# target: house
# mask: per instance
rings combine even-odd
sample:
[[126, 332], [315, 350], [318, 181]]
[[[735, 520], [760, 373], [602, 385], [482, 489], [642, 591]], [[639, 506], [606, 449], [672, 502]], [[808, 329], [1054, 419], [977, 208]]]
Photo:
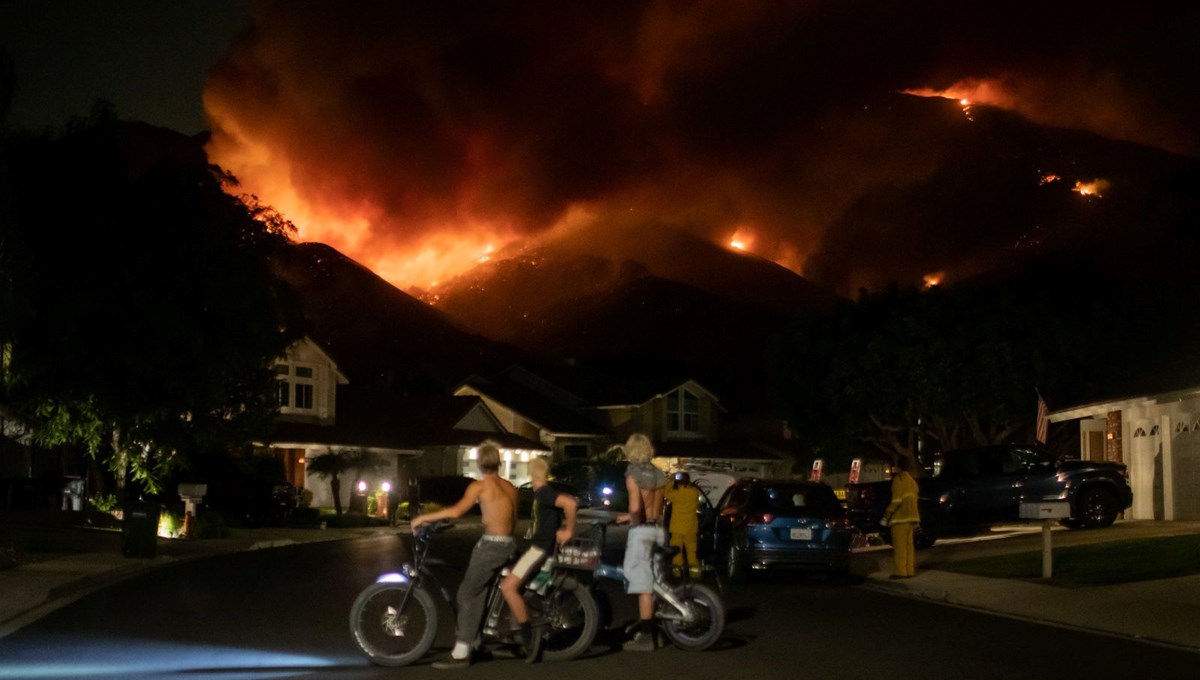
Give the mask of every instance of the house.
[[550, 450], [555, 460], [584, 459], [602, 452], [611, 444], [612, 434], [610, 430], [583, 413], [586, 405], [583, 399], [520, 366], [512, 366], [493, 376], [472, 375], [454, 390], [454, 394], [460, 396], [475, 396], [481, 399], [509, 432], [540, 442]]
[[575, 379], [586, 398], [522, 367], [515, 366], [490, 376], [473, 375], [457, 388], [454, 394], [479, 396], [510, 431], [549, 446], [557, 462], [599, 455], [613, 445], [624, 442], [634, 431], [648, 435], [656, 444], [656, 462], [665, 469], [703, 468], [726, 471], [737, 476], [774, 476], [793, 457], [786, 443], [774, 442], [770, 436], [722, 436], [722, 415], [724, 411], [717, 396], [695, 380], [619, 380], [610, 376], [583, 378], [579, 372], [572, 372], [565, 380]]
[[548, 447], [508, 431], [479, 396], [401, 396], [382, 389], [356, 388], [338, 368], [335, 361], [310, 337], [297, 342], [275, 366], [280, 410], [268, 440], [260, 448], [282, 460], [290, 482], [312, 493], [312, 506], [333, 506], [330, 485], [307, 471], [307, 461], [332, 452], [349, 451], [370, 453], [386, 462], [382, 469], [356, 471], [356, 477], [341, 486], [342, 503], [347, 505], [360, 481], [371, 494], [381, 490], [385, 482], [398, 491], [406, 488], [409, 479], [435, 476], [456, 475], [478, 476], [473, 463], [478, 445], [488, 439], [500, 444], [503, 460], [502, 475], [518, 485], [529, 478], [527, 466], [530, 457], [547, 453]]
[[1107, 460], [1126, 463], [1133, 494], [1133, 505], [1128, 515], [1131, 519], [1200, 520], [1200, 385], [1185, 388], [1095, 402], [1056, 410], [1049, 413], [1051, 423], [1079, 420], [1079, 454], [1082, 460]]

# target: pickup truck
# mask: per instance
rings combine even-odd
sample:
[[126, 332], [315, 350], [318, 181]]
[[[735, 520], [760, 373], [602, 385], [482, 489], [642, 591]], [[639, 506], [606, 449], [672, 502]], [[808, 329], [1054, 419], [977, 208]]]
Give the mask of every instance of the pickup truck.
[[[1020, 504], [1024, 502], [1068, 501], [1071, 517], [1060, 522], [1071, 529], [1110, 526], [1119, 513], [1132, 505], [1132, 492], [1126, 477], [1126, 465], [1114, 462], [1096, 462], [1060, 457], [1039, 445], [1018, 445], [1010, 444], [942, 452], [934, 457], [930, 474], [917, 477], [921, 526], [914, 534], [917, 547], [929, 547], [941, 535], [964, 532], [996, 524], [1018, 521]], [[891, 481], [846, 485], [846, 505], [851, 525], [865, 533], [880, 532], [879, 521], [891, 499]]]

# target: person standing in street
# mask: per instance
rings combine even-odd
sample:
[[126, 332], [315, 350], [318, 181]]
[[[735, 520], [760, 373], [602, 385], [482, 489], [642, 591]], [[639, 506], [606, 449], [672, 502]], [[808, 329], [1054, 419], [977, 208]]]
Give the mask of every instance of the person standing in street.
[[478, 448], [478, 466], [483, 478], [471, 482], [459, 501], [452, 506], [413, 518], [411, 524], [413, 531], [424, 523], [445, 519], [461, 517], [477, 503], [480, 505], [484, 533], [474, 547], [457, 594], [458, 614], [456, 624], [456, 641], [448, 660], [434, 662], [433, 667], [439, 669], [455, 669], [468, 667], [471, 662], [472, 646], [478, 635], [486, 605], [487, 589], [496, 572], [509, 561], [515, 549], [513, 534], [517, 513], [517, 490], [511, 483], [499, 476], [501, 457], [498, 446], [492, 442], [486, 442]]
[[701, 491], [691, 483], [688, 472], [677, 472], [672, 483], [665, 488], [665, 499], [669, 506], [668, 518], [669, 545], [680, 547], [680, 551], [672, 558], [676, 572], [682, 575], [685, 568], [692, 577], [700, 577], [700, 568], [697, 555], [697, 538], [699, 526], [698, 513]]
[[892, 468], [892, 476], [891, 501], [886, 509], [881, 524], [890, 528], [894, 552], [895, 572], [890, 578], [895, 579], [909, 578], [915, 575], [914, 528], [920, 521], [918, 505], [918, 486], [909, 471], [910, 464], [907, 458], [901, 457]]
[[653, 565], [653, 549], [656, 544], [661, 545], [665, 540], [663, 524], [665, 474], [651, 463], [655, 449], [646, 435], [635, 433], [629, 437], [624, 447], [625, 454], [629, 462], [625, 472], [625, 481], [629, 499], [629, 512], [619, 516], [617, 522], [630, 522], [623, 567], [627, 584], [626, 593], [637, 595], [639, 619], [633, 638], [623, 644], [623, 649], [629, 651], [653, 651], [656, 646], [656, 629], [654, 620]]

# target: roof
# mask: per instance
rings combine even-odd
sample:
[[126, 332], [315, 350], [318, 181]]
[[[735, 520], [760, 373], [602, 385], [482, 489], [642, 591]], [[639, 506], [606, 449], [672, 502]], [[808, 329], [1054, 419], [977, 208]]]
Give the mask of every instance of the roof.
[[334, 425], [278, 420], [273, 426], [269, 441], [277, 444], [281, 443], [416, 450], [429, 446], [471, 446], [492, 438], [504, 447], [548, 451], [545, 445], [505, 431], [479, 398], [472, 396], [443, 396], [419, 397], [397, 396], [383, 391], [358, 389], [347, 386], [338, 388], [337, 417]]
[[709, 443], [702, 441], [688, 441], [672, 440], [655, 444], [656, 457], [703, 459], [710, 459], [775, 462], [783, 460], [783, 456], [761, 443], [752, 440], [728, 441]]
[[460, 393], [465, 389], [470, 389], [503, 405], [543, 430], [560, 434], [605, 435], [610, 432], [598, 423], [583, 415], [579, 409], [583, 400], [523, 370], [515, 367], [491, 377], [472, 375], [455, 392]]

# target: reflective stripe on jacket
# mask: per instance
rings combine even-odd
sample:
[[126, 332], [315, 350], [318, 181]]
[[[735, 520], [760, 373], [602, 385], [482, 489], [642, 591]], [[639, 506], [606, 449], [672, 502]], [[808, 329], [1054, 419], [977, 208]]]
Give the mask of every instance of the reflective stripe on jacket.
[[885, 513], [891, 524], [904, 523], [920, 523], [918, 505], [918, 487], [914, 478], [906, 471], [902, 471], [892, 479], [892, 499]]

